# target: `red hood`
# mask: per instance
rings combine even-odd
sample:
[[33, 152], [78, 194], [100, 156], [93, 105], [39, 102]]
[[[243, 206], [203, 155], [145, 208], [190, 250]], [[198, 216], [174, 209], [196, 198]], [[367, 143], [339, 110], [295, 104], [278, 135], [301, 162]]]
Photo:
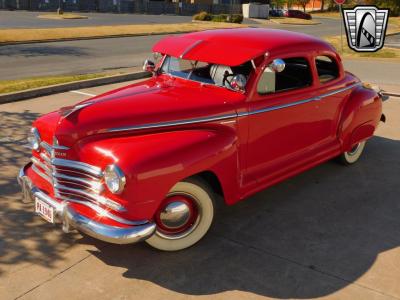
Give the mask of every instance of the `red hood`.
[[[182, 121], [192, 119], [217, 116], [236, 113], [234, 104], [243, 100], [245, 95], [225, 89], [180, 79], [160, 76], [140, 83], [135, 84], [100, 95], [80, 103], [87, 105], [65, 117], [61, 116], [59, 111], [55, 117], [54, 113], [44, 116], [37, 121], [41, 126], [51, 128], [57, 137], [60, 144], [66, 146], [71, 146], [78, 140], [86, 136], [104, 132], [111, 129], [132, 126], [138, 126], [168, 122]], [[44, 124], [51, 120], [51, 124]]]

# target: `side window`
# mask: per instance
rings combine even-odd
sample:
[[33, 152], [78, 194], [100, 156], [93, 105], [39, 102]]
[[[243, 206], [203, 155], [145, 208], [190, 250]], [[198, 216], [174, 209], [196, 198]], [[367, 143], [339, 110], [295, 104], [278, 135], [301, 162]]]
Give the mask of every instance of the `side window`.
[[283, 91], [302, 88], [312, 85], [312, 76], [310, 67], [307, 60], [301, 57], [296, 58], [287, 58], [282, 60], [285, 62], [285, 69], [281, 72], [275, 72], [268, 67], [264, 71], [257, 85], [257, 90], [259, 94], [266, 94]]
[[321, 83], [325, 83], [335, 79], [339, 77], [339, 69], [337, 64], [335, 60], [327, 56], [317, 56], [315, 60], [319, 80]]

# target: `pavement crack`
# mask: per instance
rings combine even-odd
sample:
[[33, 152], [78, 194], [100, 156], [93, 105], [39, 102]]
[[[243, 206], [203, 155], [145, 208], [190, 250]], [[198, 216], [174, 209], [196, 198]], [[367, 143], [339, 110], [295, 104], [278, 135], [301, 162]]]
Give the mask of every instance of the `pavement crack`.
[[231, 242], [239, 245], [245, 247], [249, 248], [253, 250], [276, 258], [296, 265], [302, 268], [318, 273], [328, 277], [334, 278], [334, 279], [346, 282], [350, 285], [354, 285], [371, 291], [382, 295], [388, 297], [395, 299], [400, 300], [400, 298], [383, 292], [375, 289], [355, 282], [329, 272], [320, 269], [316, 266], [312, 265], [307, 265], [299, 262], [290, 258], [282, 256], [261, 248], [255, 247], [257, 246], [248, 245], [235, 239], [229, 238], [220, 234], [214, 232], [212, 234]]
[[51, 281], [72, 268], [84, 261], [91, 256], [93, 255], [89, 253], [84, 257], [68, 267], [55, 274], [51, 277], [42, 282], [30, 289], [20, 295], [13, 299], [19, 299], [23, 297], [41, 286]]

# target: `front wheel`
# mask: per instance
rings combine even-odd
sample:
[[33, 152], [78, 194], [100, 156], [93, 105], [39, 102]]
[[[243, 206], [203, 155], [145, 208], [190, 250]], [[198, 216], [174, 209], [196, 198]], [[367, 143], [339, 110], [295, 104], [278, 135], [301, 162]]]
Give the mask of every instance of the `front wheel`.
[[339, 159], [342, 164], [349, 165], [354, 163], [357, 162], [361, 155], [364, 149], [366, 142], [367, 141], [363, 141], [353, 146], [353, 148], [349, 151], [342, 153], [339, 157]]
[[154, 217], [154, 220], [157, 226], [155, 234], [146, 241], [148, 244], [157, 249], [165, 251], [175, 251], [184, 249], [193, 245], [197, 242], [207, 233], [212, 223], [214, 216], [214, 209], [213, 192], [203, 181], [192, 179], [191, 180], [179, 182], [172, 188], [161, 204]]

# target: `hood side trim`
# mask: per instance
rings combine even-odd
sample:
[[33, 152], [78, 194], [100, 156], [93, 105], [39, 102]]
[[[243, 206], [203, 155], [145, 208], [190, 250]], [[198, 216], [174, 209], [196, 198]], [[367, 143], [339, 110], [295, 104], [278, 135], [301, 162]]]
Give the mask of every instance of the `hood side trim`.
[[106, 129], [104, 132], [109, 132], [107, 133], [113, 132], [130, 131], [137, 130], [150, 129], [167, 127], [192, 124], [208, 122], [228, 119], [235, 118], [239, 115], [236, 114], [228, 114], [224, 115], [216, 116], [204, 118], [198, 118], [186, 120], [156, 123], [152, 123], [148, 124], [140, 125], [129, 126]]

